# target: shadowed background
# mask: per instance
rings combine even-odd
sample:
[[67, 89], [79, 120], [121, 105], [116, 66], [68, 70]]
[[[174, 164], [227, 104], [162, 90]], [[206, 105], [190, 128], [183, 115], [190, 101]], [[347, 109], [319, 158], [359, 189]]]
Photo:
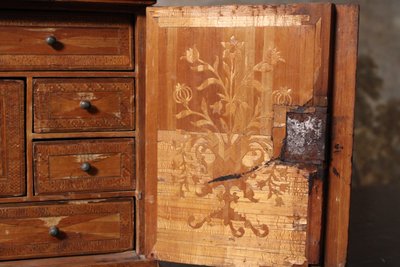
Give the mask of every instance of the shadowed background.
[[[338, 3], [359, 3], [361, 8], [360, 19], [359, 50], [357, 84], [354, 150], [350, 224], [350, 235], [347, 267], [357, 267], [400, 266], [400, 213], [397, 208], [400, 203], [400, 165], [396, 163], [400, 158], [400, 75], [399, 71], [400, 63], [400, 4], [398, 0], [345, 0], [347, 1], [332, 1]], [[261, 0], [221, 0], [217, 1], [205, 0], [158, 0], [158, 6], [189, 5], [255, 4], [291, 3], [308, 2], [332, 2], [327, 1]], [[183, 266], [165, 263], [160, 266]]]

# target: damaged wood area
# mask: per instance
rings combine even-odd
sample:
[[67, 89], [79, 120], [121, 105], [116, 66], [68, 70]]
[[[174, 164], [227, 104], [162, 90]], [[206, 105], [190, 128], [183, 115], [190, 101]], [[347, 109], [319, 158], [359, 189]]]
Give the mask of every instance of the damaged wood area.
[[294, 111], [287, 112], [286, 133], [282, 154], [282, 161], [295, 162], [319, 164], [325, 160], [326, 150], [325, 152], [326, 142], [326, 108], [314, 108], [303, 111], [302, 109], [297, 109]]
[[[148, 95], [150, 100], [146, 114], [156, 114], [148, 119], [149, 130], [147, 175], [151, 181], [146, 193], [147, 209], [155, 211], [146, 233], [151, 237], [148, 242], [147, 255], [166, 261], [216, 266], [300, 266], [319, 263], [319, 254], [323, 190], [323, 168], [325, 143], [327, 90], [329, 59], [330, 18], [332, 6], [327, 3], [310, 6], [294, 5], [276, 7], [236, 6], [205, 8], [148, 9], [149, 40], [153, 41], [147, 51], [154, 51], [146, 55], [149, 64]], [[196, 26], [203, 17], [217, 13], [221, 22], [227, 16], [235, 15], [231, 26], [209, 28]], [[266, 15], [270, 16], [272, 25], [267, 26], [259, 24]], [[305, 15], [309, 19], [295, 24], [294, 15]], [[238, 21], [244, 22], [241, 27], [236, 27]], [[285, 27], [280, 23], [285, 17]]]

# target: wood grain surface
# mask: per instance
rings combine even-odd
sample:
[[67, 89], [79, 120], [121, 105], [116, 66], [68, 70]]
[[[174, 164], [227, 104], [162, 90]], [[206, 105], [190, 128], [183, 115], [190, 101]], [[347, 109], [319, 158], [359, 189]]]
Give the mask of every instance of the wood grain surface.
[[[147, 254], [162, 260], [215, 266], [291, 266], [319, 262], [320, 227], [308, 227], [310, 222], [321, 223], [321, 194], [308, 183], [321, 173], [325, 152], [326, 108], [328, 102], [330, 57], [331, 4], [315, 4], [309, 5], [193, 7], [165, 8], [148, 8], [147, 64], [146, 147], [148, 153], [146, 191], [146, 222]], [[311, 235], [313, 242], [308, 242]]]
[[[33, 84], [33, 97], [34, 133], [69, 132], [108, 131], [135, 130], [135, 100], [134, 79], [124, 78], [97, 78], [61, 79], [53, 78], [51, 79], [34, 79]], [[81, 101], [85, 101], [90, 104], [90, 108], [84, 109], [80, 106]]]
[[151, 5], [156, 3], [156, 0], [20, 0], [16, 1], [0, 1], [0, 7], [4, 9], [45, 10], [53, 11], [57, 10], [80, 11], [95, 11], [106, 12], [133, 13], [137, 13], [139, 9], [143, 9], [147, 5]]
[[354, 118], [354, 111], [356, 80], [356, 74], [358, 43], [359, 5], [336, 5], [336, 31], [333, 86], [332, 107], [331, 158], [329, 166], [329, 185], [326, 222], [325, 251], [325, 257], [324, 266], [329, 267], [342, 267], [346, 266], [348, 235], [352, 165], [353, 138]]
[[26, 192], [25, 163], [25, 146], [24, 135], [25, 130], [24, 117], [24, 82], [22, 81], [0, 80], [0, 197], [22, 195]]
[[[127, 190], [134, 190], [136, 184], [135, 165], [135, 150], [134, 139], [97, 139], [93, 140], [43, 141], [34, 143], [34, 174], [35, 194], [65, 194], [73, 192], [97, 192]], [[90, 169], [87, 171], [83, 171], [80, 166], [84, 163], [90, 164]]]
[[[131, 70], [133, 66], [133, 40], [132, 17], [128, 15], [113, 15], [101, 16], [97, 14], [85, 13], [78, 14], [62, 13], [0, 12], [0, 70], [67, 70], [71, 69], [80, 70]], [[46, 38], [50, 36], [55, 37], [57, 41], [52, 45], [46, 44]]]
[[131, 251], [119, 253], [113, 253], [101, 255], [76, 256], [68, 257], [63, 257], [43, 259], [34, 259], [14, 261], [0, 262], [0, 267], [16, 267], [14, 266], [23, 267], [75, 267], [156, 267], [158, 266], [157, 262], [141, 259], [135, 252]]
[[[33, 205], [9, 205], [0, 207], [0, 260], [29, 258], [49, 256], [75, 255], [123, 251], [133, 248], [133, 203], [130, 199], [109, 201], [100, 200], [84, 201], [74, 201], [54, 204], [44, 203]], [[49, 235], [49, 229], [53, 226], [58, 227], [59, 233], [56, 237]]]

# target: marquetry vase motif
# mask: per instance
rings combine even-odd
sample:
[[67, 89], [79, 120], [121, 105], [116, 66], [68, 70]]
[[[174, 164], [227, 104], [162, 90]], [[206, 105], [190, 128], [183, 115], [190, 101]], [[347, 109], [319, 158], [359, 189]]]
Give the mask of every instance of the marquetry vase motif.
[[[287, 175], [291, 168], [272, 159], [272, 141], [270, 132], [263, 130], [263, 125], [271, 125], [273, 119], [272, 112], [272, 103], [279, 105], [291, 105], [291, 89], [286, 87], [274, 89], [265, 87], [256, 77], [263, 75], [271, 75], [275, 67], [285, 62], [277, 48], [269, 48], [263, 60], [250, 66], [245, 56], [245, 43], [232, 36], [227, 42], [221, 42], [222, 55], [216, 56], [212, 64], [203, 60], [195, 44], [187, 50], [180, 59], [193, 73], [201, 74], [206, 78], [196, 87], [190, 86], [182, 82], [176, 82], [172, 97], [177, 106], [176, 121], [188, 120], [190, 127], [178, 127], [177, 131], [183, 136], [182, 141], [172, 141], [170, 144], [174, 152], [171, 158], [173, 171], [172, 176], [174, 184], [179, 185], [179, 197], [183, 198], [192, 189], [199, 198], [206, 198], [211, 194], [217, 196], [220, 205], [203, 217], [192, 215], [187, 220], [189, 226], [195, 229], [200, 228], [205, 224], [212, 225], [214, 220], [222, 221], [225, 226], [229, 227], [234, 237], [242, 237], [248, 228], [258, 237], [266, 237], [269, 232], [268, 226], [250, 219], [244, 214], [235, 210], [235, 205], [241, 197], [251, 203], [258, 203], [254, 190], [260, 190], [268, 194], [268, 200], [274, 197], [276, 206], [285, 205], [281, 196], [287, 191], [289, 183]], [[271, 110], [265, 110], [263, 99], [271, 100]], [[216, 95], [212, 101], [202, 93], [208, 91]], [[196, 100], [201, 105], [192, 104]], [[195, 95], [201, 99], [194, 99]]]

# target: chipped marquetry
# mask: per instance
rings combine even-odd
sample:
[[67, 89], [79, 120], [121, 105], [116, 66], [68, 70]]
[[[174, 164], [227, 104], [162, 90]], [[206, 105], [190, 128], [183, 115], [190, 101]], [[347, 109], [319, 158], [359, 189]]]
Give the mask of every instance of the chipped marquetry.
[[[147, 152], [154, 161], [147, 161], [147, 186], [145, 202], [153, 217], [147, 216], [147, 253], [158, 259], [195, 264], [241, 266], [290, 266], [318, 262], [317, 256], [308, 257], [308, 253], [318, 251], [319, 242], [308, 242], [309, 238], [319, 239], [319, 226], [308, 225], [321, 219], [321, 209], [310, 209], [314, 202], [319, 205], [319, 194], [310, 183], [319, 173], [325, 154], [314, 161], [299, 157], [290, 159], [283, 151], [287, 148], [294, 153], [293, 147], [287, 146], [287, 136], [291, 112], [305, 112], [305, 116], [314, 116], [317, 105], [324, 105], [314, 97], [328, 78], [329, 60], [323, 58], [329, 48], [331, 4], [316, 5], [248, 6], [153, 8], [148, 10], [148, 55], [147, 88], [148, 104]], [[325, 131], [324, 124], [320, 123], [317, 130]], [[319, 141], [325, 142], [325, 136], [321, 134]], [[326, 112], [321, 114], [321, 119], [326, 119]]]

